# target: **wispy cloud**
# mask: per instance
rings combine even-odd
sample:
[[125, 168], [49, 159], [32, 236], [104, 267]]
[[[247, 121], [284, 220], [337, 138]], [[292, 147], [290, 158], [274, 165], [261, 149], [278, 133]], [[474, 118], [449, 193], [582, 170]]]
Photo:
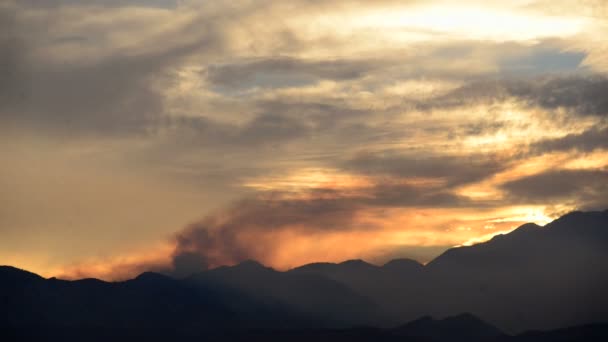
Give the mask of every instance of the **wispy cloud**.
[[[509, 230], [525, 217], [541, 223], [568, 209], [604, 206], [607, 128], [606, 75], [606, 6], [596, 1], [467, 2], [423, 1], [235, 1], [228, 3], [204, 1], [97, 1], [57, 0], [7, 2], [0, 5], [0, 145], [0, 185], [4, 190], [0, 196], [0, 257], [52, 270], [82, 260], [102, 260], [95, 269], [108, 273], [102, 264], [132, 271], [159, 266], [181, 273], [253, 257], [282, 268], [317, 259], [332, 260], [363, 256], [379, 261], [389, 255], [415, 255], [426, 260], [439, 249], [488, 236], [486, 225], [499, 223], [495, 231]], [[112, 255], [125, 255], [176, 235], [158, 258], [130, 256], [126, 262], [112, 261]], [[196, 222], [182, 230], [185, 222]]]

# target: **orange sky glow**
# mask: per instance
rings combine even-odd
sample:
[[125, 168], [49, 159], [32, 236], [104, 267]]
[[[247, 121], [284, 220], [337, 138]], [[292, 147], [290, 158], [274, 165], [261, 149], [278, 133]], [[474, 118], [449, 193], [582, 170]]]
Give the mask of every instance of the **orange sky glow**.
[[0, 59], [3, 75], [0, 90], [0, 264], [11, 264], [50, 277], [120, 280], [151, 270], [180, 274], [254, 259], [281, 271], [312, 262], [364, 259], [380, 265], [394, 258], [413, 258], [425, 264], [450, 247], [480, 243], [530, 221], [542, 225], [572, 210], [608, 208], [608, 106], [604, 95], [608, 89], [608, 40], [597, 38], [608, 36], [608, 6], [598, 1], [342, 1], [170, 1], [50, 1], [43, 6], [31, 1], [13, 1], [0, 5], [0, 48], [8, 54]]

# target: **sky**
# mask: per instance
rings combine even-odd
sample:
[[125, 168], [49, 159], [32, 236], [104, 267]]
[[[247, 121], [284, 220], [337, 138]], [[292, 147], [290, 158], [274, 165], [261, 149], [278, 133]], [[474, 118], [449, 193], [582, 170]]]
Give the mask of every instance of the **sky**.
[[281, 271], [310, 262], [361, 259], [380, 264], [394, 258], [411, 258], [426, 263], [450, 247], [474, 244], [509, 231], [526, 222], [544, 224], [572, 210], [608, 209], [608, 25], [608, 4], [601, 0], [433, 1], [296, 0], [292, 1], [248, 0], [221, 1], [167, 0], [9, 0], [0, 2], [0, 264], [14, 265], [49, 277], [123, 279], [151, 269], [179, 276], [252, 258]]

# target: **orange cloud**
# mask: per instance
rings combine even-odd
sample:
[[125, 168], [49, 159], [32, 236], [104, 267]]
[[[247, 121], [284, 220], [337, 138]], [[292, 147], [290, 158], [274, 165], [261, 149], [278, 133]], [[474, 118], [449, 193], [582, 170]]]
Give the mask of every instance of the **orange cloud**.
[[53, 276], [62, 279], [71, 279], [94, 278], [102, 279], [108, 281], [118, 281], [132, 278], [137, 275], [147, 271], [164, 271], [170, 269], [170, 255], [174, 247], [170, 243], [165, 243], [158, 246], [147, 249], [148, 250], [134, 252], [127, 254], [103, 258], [93, 258], [69, 265], [47, 272], [47, 276]]

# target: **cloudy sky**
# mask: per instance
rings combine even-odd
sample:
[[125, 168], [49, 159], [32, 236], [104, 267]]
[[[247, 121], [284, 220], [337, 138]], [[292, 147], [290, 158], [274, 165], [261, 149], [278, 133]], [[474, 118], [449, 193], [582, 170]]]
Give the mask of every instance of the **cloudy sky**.
[[544, 224], [570, 210], [608, 209], [608, 22], [608, 5], [602, 0], [433, 1], [271, 0], [198, 1], [190, 0], [8, 0], [0, 3], [0, 263], [26, 268], [46, 276], [123, 278], [151, 268], [181, 274], [253, 258], [280, 270], [314, 261], [340, 261], [357, 257], [379, 264], [392, 258], [409, 257], [425, 263], [449, 247], [483, 241], [527, 222]]

